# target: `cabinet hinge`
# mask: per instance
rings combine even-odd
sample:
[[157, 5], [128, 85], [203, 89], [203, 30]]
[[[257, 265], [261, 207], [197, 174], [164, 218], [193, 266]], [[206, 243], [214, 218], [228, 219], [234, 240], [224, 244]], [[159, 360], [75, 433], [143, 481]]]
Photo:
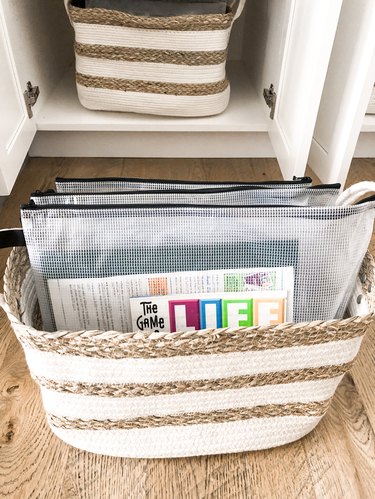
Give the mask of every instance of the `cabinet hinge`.
[[37, 86], [33, 86], [30, 81], [28, 82], [27, 83], [27, 88], [24, 92], [24, 99], [25, 101], [28, 114], [28, 117], [31, 118], [33, 117], [32, 106], [34, 106], [38, 98], [40, 92], [39, 91], [39, 87]]
[[276, 93], [275, 93], [273, 84], [271, 84], [269, 88], [264, 88], [263, 92], [263, 96], [268, 107], [270, 107], [270, 118], [273, 119], [276, 105], [276, 101], [277, 97]]

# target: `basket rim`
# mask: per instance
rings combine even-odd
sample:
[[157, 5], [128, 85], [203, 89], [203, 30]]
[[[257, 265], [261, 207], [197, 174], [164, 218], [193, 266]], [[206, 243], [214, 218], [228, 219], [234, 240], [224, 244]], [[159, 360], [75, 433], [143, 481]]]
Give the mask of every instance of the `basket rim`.
[[225, 13], [213, 14], [199, 14], [181, 15], [160, 17], [156, 16], [140, 16], [112, 9], [98, 8], [82, 8], [72, 5], [72, 0], [67, 0], [67, 9], [71, 22], [75, 23], [102, 24], [110, 26], [123, 26], [144, 29], [149, 29], [175, 31], [212, 31], [230, 29], [235, 17], [233, 10], [229, 7], [229, 11]]
[[69, 331], [61, 330], [50, 332], [37, 329], [22, 322], [23, 311], [21, 301], [21, 290], [22, 284], [30, 267], [26, 248], [13, 248], [8, 259], [4, 279], [4, 301], [2, 305], [15, 328], [18, 338], [24, 343], [37, 349], [88, 356], [117, 358], [126, 356], [139, 357], [163, 357], [167, 356], [221, 353], [309, 345], [349, 339], [361, 336], [365, 333], [368, 326], [375, 318], [375, 260], [369, 252], [365, 255], [360, 273], [363, 295], [369, 304], [370, 312], [364, 316], [355, 316], [343, 319], [321, 320], [299, 323], [287, 322], [272, 326], [260, 326], [236, 328], [206, 329], [194, 331], [180, 331], [171, 333], [102, 331], [98, 330], [85, 330]]
[[[255, 334], [268, 332], [276, 332], [311, 328], [338, 327], [375, 317], [375, 259], [369, 251], [366, 252], [359, 275], [363, 294], [369, 305], [370, 312], [364, 316], [357, 315], [348, 318], [324, 320], [306, 321], [297, 323], [291, 321], [272, 326], [259, 326], [232, 328], [209, 328], [192, 331], [183, 330], [175, 332], [166, 332], [134, 331], [125, 333], [113, 330], [63, 330], [49, 331], [39, 330], [31, 326], [23, 324], [21, 318], [23, 314], [19, 298], [22, 284], [30, 268], [30, 264], [26, 247], [13, 247], [7, 261], [4, 276], [4, 301], [9, 313], [17, 322], [40, 335], [47, 335], [50, 339], [69, 338], [80, 336], [91, 338], [98, 338], [128, 340], [153, 340], [157, 341], [161, 339], [168, 340], [186, 339], [195, 336], [203, 337], [239, 334]], [[16, 296], [16, 301], [11, 302], [12, 291]], [[17, 309], [13, 308], [15, 303]]]

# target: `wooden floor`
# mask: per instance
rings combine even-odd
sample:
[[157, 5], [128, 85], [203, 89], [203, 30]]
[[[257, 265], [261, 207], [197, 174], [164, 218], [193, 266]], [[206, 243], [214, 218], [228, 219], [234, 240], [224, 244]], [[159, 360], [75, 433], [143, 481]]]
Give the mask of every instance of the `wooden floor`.
[[[91, 499], [144, 498], [278, 498], [282, 499], [297, 498], [375, 498], [375, 330], [369, 331], [352, 372], [346, 376], [338, 389], [328, 413], [316, 429], [306, 437], [292, 444], [271, 450], [230, 455], [168, 460], [137, 460], [101, 457], [69, 447], [52, 434], [45, 421], [38, 388], [30, 377], [21, 348], [9, 326], [5, 314], [0, 312], [0, 497], [17, 498], [87, 498]], [[28, 161], [1, 213], [1, 227], [19, 227], [19, 203], [27, 201], [30, 191], [53, 187], [54, 176], [134, 176], [213, 180], [261, 180], [281, 178], [276, 162], [272, 160], [237, 160], [57, 159], [34, 158]], [[375, 160], [354, 160], [348, 182], [368, 179], [375, 180]], [[0, 250], [1, 275], [5, 265], [8, 250]]]

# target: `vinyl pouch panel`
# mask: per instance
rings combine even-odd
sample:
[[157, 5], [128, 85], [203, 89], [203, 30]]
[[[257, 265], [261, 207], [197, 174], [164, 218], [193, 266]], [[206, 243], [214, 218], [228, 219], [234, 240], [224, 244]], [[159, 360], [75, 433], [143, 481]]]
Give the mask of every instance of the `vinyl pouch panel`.
[[309, 177], [296, 178], [295, 180], [287, 181], [244, 182], [214, 181], [186, 181], [182, 180], [133, 178], [119, 177], [81, 178], [71, 178], [57, 177], [55, 180], [56, 189], [58, 193], [79, 193], [110, 192], [132, 190], [159, 190], [182, 189], [213, 188], [222, 188], [238, 186], [256, 186], [272, 188], [282, 188], [291, 189], [303, 187], [308, 187], [312, 185], [312, 179]]
[[38, 205], [85, 205], [108, 204], [176, 204], [251, 205], [279, 205], [284, 204], [306, 206], [334, 205], [339, 194], [340, 184], [332, 184], [318, 187], [303, 187], [290, 189], [280, 188], [269, 188], [261, 186], [239, 186], [223, 188], [151, 190], [145, 190], [105, 193], [96, 192], [92, 193], [69, 193], [36, 192], [31, 195], [31, 201]]
[[48, 330], [54, 330], [54, 320], [47, 280], [52, 278], [99, 277], [134, 274], [216, 269], [293, 266], [295, 278], [294, 309], [294, 321], [328, 320], [342, 317], [352, 291], [359, 268], [368, 246], [372, 233], [375, 201], [352, 206], [338, 207], [255, 206], [239, 207], [174, 205], [52, 206], [23, 206], [21, 212], [22, 224], [37, 288], [44, 326]]

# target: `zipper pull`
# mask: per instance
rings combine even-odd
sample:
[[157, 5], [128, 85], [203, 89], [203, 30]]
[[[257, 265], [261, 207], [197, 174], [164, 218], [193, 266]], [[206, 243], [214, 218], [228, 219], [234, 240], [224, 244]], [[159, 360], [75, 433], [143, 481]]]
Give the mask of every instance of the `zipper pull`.
[[297, 182], [306, 183], [311, 183], [312, 181], [311, 177], [305, 176], [303, 177], [299, 177], [293, 176], [293, 181]]
[[29, 203], [22, 203], [20, 206], [21, 211], [23, 209], [27, 209], [27, 208], [35, 206], [35, 202], [31, 199], [27, 202]]
[[31, 193], [31, 197], [38, 196], [42, 196], [51, 194], [55, 194], [55, 190], [53, 189], [48, 189], [45, 191], [37, 190]]

